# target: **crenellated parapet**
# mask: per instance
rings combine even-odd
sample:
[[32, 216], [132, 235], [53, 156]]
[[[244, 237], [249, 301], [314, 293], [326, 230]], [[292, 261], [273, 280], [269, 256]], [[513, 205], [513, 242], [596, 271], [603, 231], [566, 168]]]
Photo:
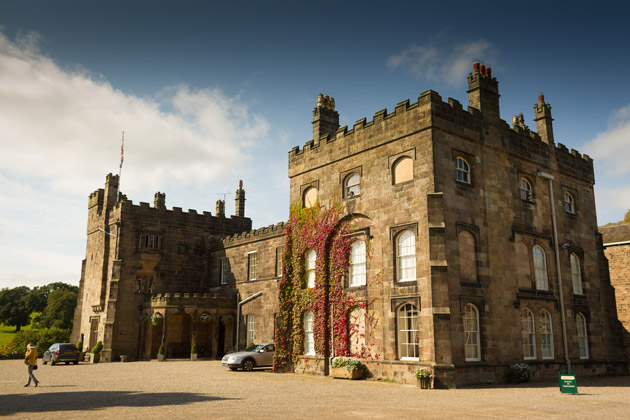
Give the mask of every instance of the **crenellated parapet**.
[[559, 143], [555, 149], [555, 155], [558, 166], [558, 170], [566, 175], [582, 180], [591, 184], [595, 183], [593, 164], [593, 160], [587, 155], [581, 153], [574, 149], [569, 150], [564, 144]]
[[259, 241], [265, 239], [285, 235], [286, 231], [287, 223], [283, 222], [279, 222], [279, 223], [256, 229], [228, 236], [221, 239], [224, 246], [229, 247], [239, 245], [246, 243]]

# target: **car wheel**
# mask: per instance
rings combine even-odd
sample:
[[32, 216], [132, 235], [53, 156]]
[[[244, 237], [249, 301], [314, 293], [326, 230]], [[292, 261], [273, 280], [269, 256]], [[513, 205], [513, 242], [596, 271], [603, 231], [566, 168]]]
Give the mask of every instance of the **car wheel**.
[[246, 371], [252, 371], [255, 365], [254, 366], [254, 361], [251, 359], [247, 359], [243, 361], [242, 366], [243, 370]]
[[66, 365], [69, 365], [69, 362], [65, 362]]
[[230, 370], [235, 371], [239, 368], [236, 367], [229, 367]]
[[74, 365], [78, 365], [79, 362], [78, 361], [74, 361], [73, 363]]
[[43, 360], [42, 359], [42, 364], [45, 365], [47, 364], [47, 361]]

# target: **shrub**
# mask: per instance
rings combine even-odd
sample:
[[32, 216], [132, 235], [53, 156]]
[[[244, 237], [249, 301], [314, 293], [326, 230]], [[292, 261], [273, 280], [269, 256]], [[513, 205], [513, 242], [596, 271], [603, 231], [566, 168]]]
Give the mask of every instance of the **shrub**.
[[349, 372], [353, 372], [354, 370], [358, 370], [365, 371], [365, 366], [359, 359], [350, 357], [340, 357], [342, 356], [333, 358], [332, 363], [332, 367], [336, 368], [340, 368], [345, 367]]
[[530, 372], [531, 370], [529, 365], [525, 363], [515, 363], [508, 366], [508, 376], [513, 380], [520, 382], [528, 382], [530, 377]]
[[191, 348], [191, 354], [195, 354], [198, 353], [197, 348], [196, 344], [195, 346], [194, 344]]
[[83, 341], [81, 340], [79, 340], [76, 345], [77, 349], [81, 352], [83, 352]]
[[96, 345], [91, 349], [91, 353], [95, 354], [99, 354], [103, 347], [102, 341], [98, 341]]
[[37, 346], [38, 353], [42, 353], [55, 343], [65, 343], [69, 341], [71, 331], [55, 328], [35, 330], [24, 330], [17, 333], [16, 334], [11, 341], [13, 349], [19, 353], [26, 353], [26, 346], [30, 343]]
[[165, 352], [164, 345], [160, 345], [159, 349], [158, 350], [158, 354], [163, 355], [164, 355]]
[[423, 368], [419, 369], [418, 368], [415, 372], [415, 376], [419, 378], [429, 378], [433, 377], [433, 374]]

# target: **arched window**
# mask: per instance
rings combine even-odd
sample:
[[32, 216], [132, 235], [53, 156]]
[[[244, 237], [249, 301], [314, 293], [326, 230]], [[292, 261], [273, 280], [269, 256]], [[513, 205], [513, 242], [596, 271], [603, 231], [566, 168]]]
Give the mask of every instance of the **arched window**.
[[578, 338], [579, 355], [580, 359], [588, 359], [589, 357], [588, 343], [587, 330], [587, 325], [585, 317], [582, 313], [578, 313], [576, 317], [577, 334]]
[[418, 312], [416, 306], [412, 304], [405, 304], [397, 311], [398, 339], [398, 347], [399, 359], [416, 359], [419, 357], [418, 344], [418, 339], [417, 335], [418, 331]]
[[583, 293], [581, 271], [580, 264], [580, 260], [578, 256], [573, 252], [570, 257], [571, 268], [571, 272], [573, 287], [574, 294], [582, 295]]
[[360, 195], [360, 181], [361, 179], [359, 173], [354, 173], [345, 178], [344, 185], [344, 197], [349, 198]]
[[564, 192], [564, 207], [566, 212], [569, 213], [574, 214], [575, 212], [575, 205], [573, 196], [568, 192]]
[[307, 288], [315, 288], [315, 278], [316, 258], [316, 254], [315, 250], [308, 250], [305, 255], [305, 263], [306, 285]]
[[471, 183], [470, 179], [470, 167], [467, 161], [461, 157], [457, 157], [455, 160], [456, 178], [457, 181], [469, 184]]
[[527, 179], [523, 178], [521, 178], [520, 183], [520, 189], [521, 199], [525, 201], [532, 201], [533, 197], [532, 191], [532, 187], [530, 183]]
[[304, 207], [311, 207], [316, 203], [318, 196], [318, 192], [316, 188], [312, 187], [309, 187], [304, 191], [303, 196], [303, 203]]
[[458, 236], [460, 264], [460, 275], [462, 280], [473, 282], [477, 282], [476, 257], [476, 242], [473, 234], [466, 230], [461, 230]]
[[304, 337], [304, 355], [315, 355], [314, 336], [313, 330], [314, 318], [313, 312], [308, 311], [304, 313], [303, 319]]
[[544, 309], [540, 313], [540, 334], [542, 357], [544, 359], [554, 359], [553, 329], [552, 324], [552, 319], [550, 313]]
[[535, 272], [536, 284], [536, 288], [540, 290], [549, 290], [548, 281], [547, 270], [546, 257], [545, 252], [542, 247], [536, 245], [533, 249], [534, 266]]
[[524, 243], [520, 242], [516, 242], [515, 247], [515, 254], [516, 262], [515, 260], [517, 275], [517, 281], [518, 287], [521, 287], [531, 289], [532, 285], [531, 272], [531, 258], [529, 253], [529, 249]]
[[413, 180], [413, 160], [409, 157], [402, 157], [395, 162], [392, 167], [393, 184], [399, 184], [404, 182]]
[[521, 311], [522, 337], [523, 353], [524, 359], [536, 359], [536, 348], [535, 327], [534, 316], [532, 311], [524, 307]]
[[350, 282], [349, 284], [351, 287], [365, 285], [366, 283], [366, 246], [365, 241], [354, 241], [351, 245], [350, 266]]
[[464, 308], [463, 317], [464, 336], [465, 358], [466, 361], [480, 361], [480, 341], [479, 318], [478, 310], [473, 304], [467, 303]]
[[416, 261], [415, 236], [413, 232], [409, 230], [406, 230], [400, 234], [397, 239], [397, 281], [412, 281], [416, 280]]

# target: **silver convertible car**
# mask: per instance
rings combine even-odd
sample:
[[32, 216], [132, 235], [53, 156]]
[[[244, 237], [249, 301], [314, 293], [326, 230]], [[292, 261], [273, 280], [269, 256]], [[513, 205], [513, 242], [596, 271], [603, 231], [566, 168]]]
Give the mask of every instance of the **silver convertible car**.
[[275, 350], [274, 343], [263, 343], [261, 344], [252, 344], [243, 351], [226, 354], [222, 359], [222, 366], [226, 366], [232, 370], [236, 370], [241, 367], [244, 371], [251, 371], [253, 368], [258, 367], [272, 366]]

